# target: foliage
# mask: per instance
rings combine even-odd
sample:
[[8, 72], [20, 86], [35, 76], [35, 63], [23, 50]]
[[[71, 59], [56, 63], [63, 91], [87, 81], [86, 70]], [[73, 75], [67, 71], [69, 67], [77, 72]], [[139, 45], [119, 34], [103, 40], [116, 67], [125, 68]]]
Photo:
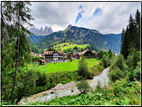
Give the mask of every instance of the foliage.
[[82, 91], [83, 93], [87, 93], [90, 89], [90, 87], [87, 81], [88, 80], [81, 80], [77, 85], [78, 89]]
[[44, 59], [44, 57], [36, 57], [38, 56], [34, 57], [32, 55], [32, 62], [37, 62], [41, 59]]
[[127, 61], [127, 65], [129, 66], [129, 71], [132, 71], [136, 68], [137, 64], [140, 60], [140, 52], [138, 51], [133, 51], [135, 52], [131, 52], [127, 58], [126, 63]]
[[136, 69], [132, 72], [134, 72], [134, 75], [139, 82], [140, 80], [141, 74], [140, 70], [141, 72], [140, 67], [140, 62], [138, 62], [137, 65]]
[[128, 72], [128, 67], [123, 56], [124, 55], [119, 54], [116, 58], [113, 59], [113, 64], [111, 64], [110, 69], [109, 76], [112, 81], [116, 81], [117, 79], [124, 78]]
[[82, 79], [82, 77], [78, 75], [77, 71], [69, 72], [59, 72], [48, 74], [44, 72], [38, 72], [37, 70], [38, 75], [37, 73], [39, 79], [37, 79], [36, 84], [36, 89], [35, 87], [34, 93], [36, 93], [44, 91], [54, 87], [58, 84], [60, 83], [64, 84], [68, 83], [72, 81], [78, 81]]
[[88, 79], [86, 78], [89, 77], [90, 73], [88, 66], [88, 63], [86, 61], [84, 56], [82, 54], [80, 61], [79, 59], [78, 68], [78, 74], [81, 75], [84, 79]]
[[[16, 92], [15, 94], [17, 94], [14, 96], [18, 98], [17, 102], [24, 96], [28, 96], [34, 94], [34, 90], [36, 87], [36, 81], [38, 78], [37, 74], [33, 71], [32, 70], [30, 71], [24, 72], [22, 75], [21, 73], [19, 79], [17, 79]], [[21, 72], [20, 70], [19, 72]]]
[[91, 68], [91, 70], [92, 74], [96, 75], [103, 71], [104, 69], [105, 68], [101, 65], [100, 64], [96, 65], [96, 66]]
[[[13, 75], [11, 75], [10, 79], [12, 82], [13, 80], [13, 86], [12, 86], [8, 88], [12, 88], [10, 99], [8, 95], [8, 99], [13, 100], [13, 95], [16, 83], [17, 74], [18, 66], [23, 66], [27, 61], [27, 60], [29, 57], [30, 50], [29, 45], [27, 41], [27, 34], [31, 36], [31, 32], [23, 25], [31, 26], [33, 25], [28, 22], [33, 19], [31, 15], [29, 14], [30, 10], [28, 6], [26, 5], [31, 5], [30, 2], [2, 2], [2, 10], [1, 12], [2, 16], [1, 20], [2, 18], [2, 58], [3, 66], [2, 64], [3, 76], [4, 74], [5, 78], [8, 78], [6, 74], [7, 70], [12, 70], [16, 65], [15, 74]], [[5, 59], [9, 60], [7, 63], [6, 61], [5, 63]], [[3, 79], [4, 81], [7, 79]], [[7, 66], [7, 64], [8, 62], [8, 66]], [[4, 53], [7, 52], [6, 54]], [[3, 85], [5, 85], [4, 83]], [[12, 77], [12, 80], [11, 79]]]
[[105, 68], [106, 68], [110, 65], [110, 61], [109, 56], [104, 54], [101, 60], [101, 65]]
[[47, 49], [49, 50], [47, 51], [55, 51], [55, 49], [51, 47]]
[[67, 57], [70, 61], [71, 63], [72, 61], [72, 57], [70, 53], [68, 53]]

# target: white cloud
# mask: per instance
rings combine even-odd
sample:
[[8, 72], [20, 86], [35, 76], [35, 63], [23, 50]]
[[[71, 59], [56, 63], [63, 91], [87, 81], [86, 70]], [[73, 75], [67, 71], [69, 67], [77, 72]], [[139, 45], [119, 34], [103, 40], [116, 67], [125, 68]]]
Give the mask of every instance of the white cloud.
[[[31, 11], [32, 16], [36, 19], [35, 20], [31, 22], [36, 26], [34, 27], [41, 28], [39, 27], [48, 25], [52, 27], [54, 32], [55, 31], [64, 30], [69, 24], [85, 27], [98, 30], [102, 33], [121, 33], [123, 27], [124, 28], [127, 26], [130, 14], [132, 14], [134, 18], [135, 16], [136, 9], [139, 9], [140, 11], [140, 2], [32, 2]], [[79, 12], [82, 11], [82, 9], [79, 9], [80, 4], [83, 7], [82, 19], [81, 17], [76, 24], [75, 23], [76, 18]], [[94, 12], [96, 8], [98, 8], [102, 9], [102, 14], [98, 16], [92, 17]]]

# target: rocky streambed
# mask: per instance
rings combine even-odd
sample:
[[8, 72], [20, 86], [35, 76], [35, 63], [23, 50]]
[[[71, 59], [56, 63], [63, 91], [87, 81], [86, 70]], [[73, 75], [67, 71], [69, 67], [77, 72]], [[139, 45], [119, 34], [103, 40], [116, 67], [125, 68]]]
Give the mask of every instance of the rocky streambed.
[[[55, 87], [49, 90], [41, 92], [37, 94], [35, 94], [29, 97], [21, 99], [18, 103], [18, 105], [24, 105], [33, 103], [38, 102], [46, 102], [59, 97], [67, 96], [72, 95], [76, 95], [80, 93], [81, 93], [78, 89], [76, 85], [77, 85], [77, 83], [72, 81], [72, 82], [65, 84], [59, 84]], [[95, 89], [99, 82], [100, 82], [101, 86], [105, 86], [106, 85], [107, 87], [109, 78], [108, 76], [109, 68], [107, 68], [103, 70], [102, 73], [97, 76], [93, 76], [95, 77], [91, 80], [87, 80], [91, 88]]]

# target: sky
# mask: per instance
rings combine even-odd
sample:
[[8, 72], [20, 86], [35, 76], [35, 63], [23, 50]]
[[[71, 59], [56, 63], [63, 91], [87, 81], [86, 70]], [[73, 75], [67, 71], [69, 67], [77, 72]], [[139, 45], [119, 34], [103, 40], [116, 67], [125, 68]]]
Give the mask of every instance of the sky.
[[83, 27], [91, 29], [95, 29], [104, 34], [113, 33], [117, 33], [115, 34], [121, 33], [121, 32], [124, 27], [125, 29], [128, 24], [130, 15], [131, 13], [134, 19], [137, 8], [140, 12], [141, 11], [140, 6], [141, 6], [140, 2], [31, 2], [32, 5], [30, 6], [31, 12], [30, 12], [32, 16], [35, 20], [34, 20], [30, 22], [37, 28], [48, 26], [50, 26], [53, 30], [54, 32], [66, 29], [69, 24], [73, 25], [74, 26]]

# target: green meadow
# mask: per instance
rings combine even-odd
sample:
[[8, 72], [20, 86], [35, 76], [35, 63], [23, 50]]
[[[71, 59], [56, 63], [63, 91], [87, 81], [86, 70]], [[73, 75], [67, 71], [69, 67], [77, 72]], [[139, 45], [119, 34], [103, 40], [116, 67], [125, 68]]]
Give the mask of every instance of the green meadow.
[[[64, 52], [66, 50], [71, 50], [71, 48], [74, 52], [77, 51], [73, 48], [76, 47], [81, 51], [82, 48], [84, 50], [88, 48], [86, 47], [91, 45], [87, 44], [78, 45], [74, 43], [70, 43], [66, 42], [64, 43], [58, 44], [53, 46], [54, 49], [60, 51]], [[44, 49], [44, 51], [47, 51], [47, 49]]]
[[[28, 70], [32, 69], [39, 70], [43, 72], [50, 73], [56, 72], [67, 71], [73, 71], [78, 69], [78, 65], [79, 59], [76, 59], [71, 62], [57, 62], [56, 64], [52, 63], [45, 63], [45, 65], [32, 64], [28, 64], [26, 68], [28, 68]], [[86, 59], [86, 60], [88, 64], [88, 66], [89, 68], [94, 66], [95, 64], [100, 62], [100, 60], [96, 59]]]

